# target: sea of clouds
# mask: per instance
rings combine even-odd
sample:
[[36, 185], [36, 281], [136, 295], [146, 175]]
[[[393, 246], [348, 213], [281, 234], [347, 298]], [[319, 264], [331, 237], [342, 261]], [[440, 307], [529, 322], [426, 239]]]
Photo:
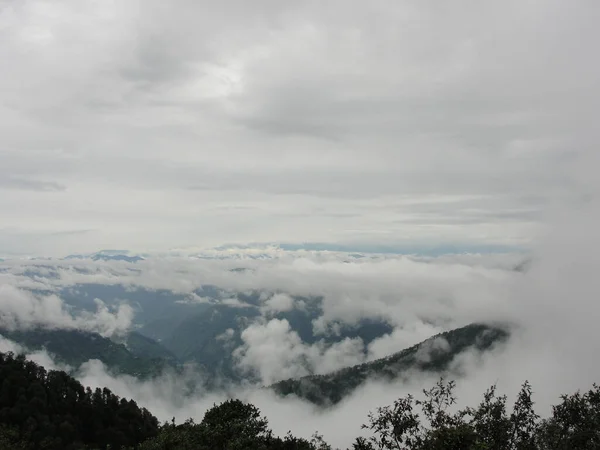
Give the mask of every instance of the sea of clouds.
[[[468, 254], [433, 257], [402, 255], [355, 255], [333, 252], [284, 251], [275, 247], [260, 250], [263, 257], [255, 258], [250, 250], [209, 257], [205, 254], [148, 256], [136, 264], [118, 261], [64, 260], [9, 260], [1, 263], [0, 316], [3, 326], [17, 328], [37, 326], [86, 329], [108, 336], [121, 334], [132, 325], [134, 311], [125, 301], [109, 307], [98, 300], [96, 313], [74, 311], [56, 293], [63, 288], [87, 283], [124, 285], [131, 289], [164, 289], [187, 296], [188, 301], [207, 301], [192, 294], [195, 289], [209, 283], [231, 292], [263, 291], [260, 319], [242, 332], [243, 346], [233, 350], [241, 366], [256, 370], [264, 384], [307, 373], [307, 360], [313, 372], [322, 373], [385, 356], [421, 341], [439, 332], [474, 322], [509, 322], [515, 325], [508, 345], [482, 356], [464, 353], [453, 362], [457, 374], [460, 404], [477, 402], [485, 388], [494, 383], [512, 399], [523, 381], [530, 380], [540, 412], [546, 413], [561, 393], [588, 388], [600, 378], [600, 364], [595, 357], [600, 349], [597, 327], [600, 260], [595, 249], [598, 218], [596, 201], [589, 198], [554, 216], [556, 225], [530, 252], [506, 254]], [[255, 387], [232, 387], [229, 392], [199, 392], [186, 397], [186, 377], [196, 376], [193, 370], [182, 375], [165, 374], [155, 380], [143, 381], [127, 376], [112, 376], [99, 361], [89, 361], [76, 371], [82, 384], [108, 387], [121, 396], [132, 397], [163, 420], [194, 418], [200, 420], [205, 410], [228, 395], [237, 395], [258, 404], [277, 433], [293, 432], [307, 437], [318, 429], [334, 446], [347, 447], [360, 430], [369, 410], [392, 402], [398, 396], [429, 386], [435, 379], [416, 372], [409, 380], [392, 384], [368, 383], [338, 405], [323, 411], [300, 400], [276, 398], [272, 393]], [[354, 323], [363, 318], [387, 318], [394, 328], [393, 332], [372, 342], [366, 350], [352, 339], [329, 346], [303, 343], [285, 320], [271, 318], [273, 312], [305, 307], [293, 297], [314, 295], [323, 296], [323, 312], [313, 323], [313, 330], [325, 332], [334, 323]], [[43, 351], [28, 355], [48, 367], [60, 367]], [[15, 343], [2, 339], [1, 350], [22, 351]]]

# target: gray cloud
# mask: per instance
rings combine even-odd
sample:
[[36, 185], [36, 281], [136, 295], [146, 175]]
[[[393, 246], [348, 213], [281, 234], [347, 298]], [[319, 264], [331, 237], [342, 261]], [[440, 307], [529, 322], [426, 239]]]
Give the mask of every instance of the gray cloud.
[[8, 177], [0, 180], [0, 189], [15, 189], [48, 192], [58, 192], [66, 190], [65, 186], [55, 182], [42, 181], [12, 177]]
[[[538, 231], [538, 211], [549, 203], [567, 202], [581, 194], [577, 181], [567, 169], [594, 149], [593, 112], [598, 108], [598, 64], [585, 48], [597, 38], [597, 9], [587, 0], [567, 7], [560, 1], [507, 2], [485, 7], [464, 1], [451, 5], [346, 2], [287, 4], [267, 1], [248, 3], [231, 0], [217, 8], [201, 2], [125, 4], [67, 2], [51, 6], [36, 0], [2, 5], [0, 54], [11, 70], [0, 75], [0, 130], [4, 139], [0, 155], [0, 185], [11, 188], [0, 200], [7, 227], [25, 231], [62, 231], [75, 228], [106, 230], [79, 239], [30, 241], [23, 237], [9, 244], [26, 252], [88, 251], [100, 247], [164, 248], [202, 243], [213, 246], [222, 242], [368, 240], [398, 240], [407, 235], [446, 243], [481, 238], [489, 243], [526, 242]], [[478, 215], [458, 224], [452, 200], [430, 205], [426, 196], [482, 196]], [[408, 198], [413, 201], [395, 217], [388, 216], [388, 206]], [[39, 190], [65, 190], [60, 201], [32, 194]], [[486, 218], [501, 211], [511, 215], [510, 224], [499, 225]], [[412, 217], [428, 204], [431, 214]], [[246, 209], [224, 213], [232, 204]]]

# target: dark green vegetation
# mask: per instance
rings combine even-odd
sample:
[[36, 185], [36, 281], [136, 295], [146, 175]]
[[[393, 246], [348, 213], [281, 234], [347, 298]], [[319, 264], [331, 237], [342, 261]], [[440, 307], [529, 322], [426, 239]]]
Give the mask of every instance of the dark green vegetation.
[[23, 357], [0, 353], [0, 449], [52, 449], [61, 450], [89, 448], [118, 449], [135, 445], [158, 434], [158, 423], [156, 418], [145, 409], [138, 407], [134, 401], [120, 398], [107, 389], [86, 389], [77, 381], [61, 371], [48, 371]]
[[25, 450], [43, 449], [54, 450], [99, 449], [266, 449], [313, 449], [321, 440], [317, 435], [310, 441], [296, 438], [289, 434], [284, 438], [275, 437], [268, 427], [267, 421], [253, 405], [245, 404], [238, 400], [230, 400], [209, 410], [200, 424], [194, 424], [191, 420], [181, 425], [165, 424], [160, 428], [157, 419], [144, 408], [139, 408], [134, 401], [119, 398], [106, 388], [93, 390], [84, 388], [80, 383], [62, 371], [49, 371], [21, 356], [0, 353], [0, 450], [20, 449]]
[[201, 423], [197, 424], [190, 420], [181, 425], [169, 424], [163, 425], [160, 434], [144, 443], [140, 446], [140, 450], [165, 450], [169, 449], [186, 450], [240, 450], [245, 449], [268, 450], [323, 450], [331, 448], [325, 444], [320, 436], [316, 435], [309, 441], [305, 439], [295, 437], [290, 433], [283, 438], [276, 437], [268, 427], [268, 421], [254, 405], [241, 402], [240, 400], [229, 400], [215, 406], [206, 413]]
[[[316, 433], [311, 440], [294, 437], [291, 433], [282, 438], [275, 436], [269, 428], [267, 420], [254, 405], [237, 400], [229, 400], [209, 409], [199, 424], [189, 420], [182, 424], [169, 423], [159, 426], [155, 417], [145, 409], [140, 409], [134, 402], [119, 398], [106, 389], [86, 390], [75, 380], [63, 372], [47, 371], [36, 364], [10, 354], [0, 354], [0, 450], [69, 449], [209, 450], [331, 450], [330, 446]], [[588, 392], [562, 396], [551, 417], [541, 420], [535, 411], [531, 386], [525, 381], [511, 411], [507, 412], [507, 398], [496, 394], [495, 385], [485, 393], [479, 405], [459, 410], [455, 408], [454, 382], [445, 382], [442, 378], [433, 388], [423, 391], [423, 397], [417, 400], [411, 395], [395, 400], [392, 405], [379, 408], [368, 414], [362, 433], [368, 436], [355, 438], [352, 450], [594, 450], [600, 448], [600, 388], [596, 385]], [[348, 430], [349, 435], [359, 434], [359, 430]]]
[[94, 333], [77, 330], [53, 329], [35, 328], [37, 329], [14, 331], [0, 329], [0, 334], [16, 342], [30, 350], [39, 350], [44, 349], [54, 356], [56, 361], [77, 368], [82, 364], [92, 359], [101, 360], [113, 373], [123, 373], [142, 378], [150, 377], [160, 373], [167, 367], [176, 365], [176, 358], [157, 343], [150, 339], [136, 333], [131, 333], [125, 337], [123, 343], [119, 343]]
[[[423, 391], [423, 398], [417, 400], [411, 395], [395, 400], [392, 405], [379, 408], [374, 412], [369, 413], [363, 431], [368, 437], [356, 437], [351, 450], [597, 450], [600, 446], [600, 388], [596, 384], [589, 392], [563, 396], [561, 403], [554, 407], [552, 416], [543, 420], [535, 413], [531, 386], [525, 381], [510, 412], [507, 411], [507, 397], [496, 395], [496, 387], [492, 386], [484, 395], [480, 405], [455, 411], [454, 382], [445, 382], [442, 378], [433, 388]], [[213, 449], [221, 450], [248, 449], [331, 450], [330, 446], [316, 433], [311, 441], [295, 438], [290, 434], [282, 439], [274, 436], [268, 428], [268, 422], [253, 405], [236, 400], [230, 400], [210, 409], [200, 424], [189, 421], [182, 425], [166, 424], [161, 428], [160, 434], [144, 443], [140, 448], [145, 450], [192, 449], [204, 450]], [[350, 430], [351, 434], [359, 432]]]
[[336, 404], [351, 393], [368, 379], [394, 380], [400, 378], [413, 370], [429, 372], [442, 372], [447, 369], [454, 357], [460, 353], [470, 349], [480, 352], [484, 352], [494, 345], [501, 343], [508, 338], [508, 333], [505, 329], [478, 324], [472, 324], [467, 326], [437, 335], [421, 343], [385, 358], [343, 369], [327, 375], [314, 375], [296, 379], [291, 379], [279, 382], [271, 386], [278, 394], [285, 396], [294, 395], [320, 405]]
[[442, 379], [432, 389], [423, 391], [424, 398], [417, 400], [411, 395], [398, 399], [390, 406], [380, 408], [368, 416], [368, 423], [362, 426], [373, 435], [368, 438], [357, 438], [353, 446], [355, 450], [592, 450], [600, 448], [600, 387], [596, 385], [588, 392], [561, 396], [562, 402], [554, 407], [552, 416], [543, 420], [535, 413], [531, 385], [526, 381], [522, 386], [511, 412], [506, 411], [507, 397], [496, 395], [496, 387], [492, 386], [484, 395], [480, 405], [452, 412], [456, 399], [454, 392], [455, 382], [446, 382]]

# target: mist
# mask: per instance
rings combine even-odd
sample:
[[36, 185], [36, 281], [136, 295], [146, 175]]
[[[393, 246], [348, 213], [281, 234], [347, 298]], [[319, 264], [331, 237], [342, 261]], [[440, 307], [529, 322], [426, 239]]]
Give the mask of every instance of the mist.
[[[229, 385], [226, 390], [208, 391], [200, 383], [192, 393], [187, 391], [186, 380], [203, 376], [191, 367], [185, 374], [166, 373], [155, 379], [142, 382], [130, 376], [112, 376], [99, 361], [89, 361], [74, 372], [84, 385], [109, 387], [115, 394], [135, 399], [163, 420], [199, 419], [210, 406], [232, 396], [255, 403], [268, 418], [275, 432], [284, 435], [288, 430], [307, 438], [317, 430], [334, 446], [346, 448], [360, 432], [368, 412], [408, 393], [416, 393], [434, 383], [438, 377], [416, 372], [393, 384], [369, 382], [333, 408], [321, 409], [298, 399], [280, 398], [259, 386], [287, 378], [326, 372], [391, 354], [441, 331], [472, 322], [508, 322], [513, 326], [510, 341], [483, 356], [467, 352], [456, 357], [448, 376], [456, 378], [460, 404], [475, 403], [492, 383], [512, 399], [525, 379], [532, 383], [538, 412], [546, 415], [561, 394], [589, 387], [597, 380], [600, 367], [595, 357], [600, 342], [595, 320], [599, 262], [593, 239], [598, 219], [597, 201], [588, 198], [580, 203], [548, 212], [554, 223], [529, 254], [443, 256], [436, 258], [401, 255], [375, 255], [350, 261], [346, 254], [274, 251], [271, 258], [259, 261], [239, 255], [216, 261], [195, 258], [157, 257], [132, 265], [81, 261], [77, 270], [61, 261], [44, 261], [58, 277], [35, 279], [52, 289], [84, 282], [122, 283], [154, 289], [170, 289], [182, 293], [210, 279], [227, 292], [263, 288], [261, 318], [243, 330], [241, 347], [232, 349], [240, 366], [253, 369], [261, 376], [259, 385]], [[335, 321], [351, 323], [362, 317], [380, 316], [390, 318], [394, 332], [372, 342], [367, 348], [348, 340], [331, 345], [303, 343], [287, 322], [270, 317], [274, 308], [300, 308], [291, 295], [324, 295], [322, 314], [312, 323], [315, 330], [325, 333]], [[54, 327], [79, 327], [98, 330], [115, 329], [119, 312], [112, 316], [104, 310], [90, 316], [70, 318], [56, 294], [38, 298], [29, 293], [21, 303], [32, 321], [19, 323], [14, 308], [3, 314], [3, 325], [36, 323]], [[39, 261], [3, 263], [16, 285], [23, 284], [23, 267], [35, 268]], [[32, 358], [51, 367], [61, 367], [53, 363], [51, 356], [39, 352]], [[526, 271], [514, 270], [521, 262], [532, 260]], [[3, 339], [3, 349], [15, 351], [18, 347]], [[167, 265], [180, 276], [177, 280], [163, 270]], [[43, 307], [45, 322], [36, 322], [41, 315], [34, 312]], [[23, 291], [5, 286], [3, 292], [12, 294]], [[250, 270], [230, 271], [232, 267], [244, 267]], [[99, 327], [109, 318], [110, 328]]]

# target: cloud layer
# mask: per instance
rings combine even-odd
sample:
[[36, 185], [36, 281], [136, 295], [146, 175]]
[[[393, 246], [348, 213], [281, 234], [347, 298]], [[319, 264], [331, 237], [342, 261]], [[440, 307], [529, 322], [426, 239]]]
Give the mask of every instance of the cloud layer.
[[[319, 373], [392, 353], [420, 341], [439, 331], [475, 321], [510, 321], [517, 325], [508, 346], [482, 357], [467, 353], [454, 360], [454, 372], [461, 375], [458, 386], [462, 402], [476, 403], [484, 390], [494, 382], [512, 398], [525, 378], [532, 382], [539, 411], [545, 414], [561, 393], [585, 388], [598, 381], [600, 367], [592, 356], [598, 353], [595, 298], [600, 290], [596, 275], [600, 264], [594, 248], [598, 216], [597, 199], [592, 198], [558, 214], [551, 232], [541, 238], [527, 271], [514, 270], [521, 266], [525, 255], [445, 255], [438, 258], [396, 255], [353, 255], [340, 253], [249, 249], [233, 255], [230, 250], [212, 252], [211, 257], [151, 257], [134, 264], [116, 261], [64, 260], [7, 261], [1, 264], [3, 280], [15, 285], [4, 292], [22, 292], [29, 284], [54, 292], [88, 283], [127, 286], [131, 293], [138, 289], [169, 289], [183, 297], [209, 282], [221, 288], [223, 299], [231, 299], [230, 292], [264, 291], [260, 319], [243, 331], [241, 345], [232, 351], [242, 367], [257, 374], [264, 383], [313, 371]], [[434, 380], [418, 372], [395, 384], [368, 383], [339, 405], [327, 411], [318, 411], [312, 406], [293, 399], [279, 400], [266, 391], [234, 387], [228, 393], [199, 391], [186, 399], [186, 377], [198, 375], [192, 372], [182, 377], [166, 374], [160, 379], [141, 383], [132, 378], [110, 376], [100, 363], [92, 361], [79, 369], [79, 377], [85, 384], [107, 386], [121, 395], [130, 396], [152, 409], [161, 419], [199, 417], [215, 402], [232, 394], [256, 403], [270, 419], [275, 431], [284, 435], [287, 430], [306, 436], [319, 429], [334, 445], [347, 446], [365, 420], [368, 410], [392, 402], [396, 397], [432, 384]], [[372, 342], [365, 354], [359, 342], [350, 339], [330, 346], [303, 343], [285, 320], [273, 318], [273, 306], [289, 308], [289, 296], [323, 296], [322, 312], [312, 327], [325, 332], [336, 323], [352, 323], [361, 318], [385, 316], [395, 328], [390, 335]], [[46, 316], [64, 320], [57, 299], [43, 307], [58, 306]], [[444, 349], [444, 342], [435, 342], [435, 349]], [[225, 332], [221, 339], [229, 339], [231, 333]]]
[[176, 3], [67, 1], [55, 6], [41, 0], [3, 3], [0, 18], [0, 56], [12, 70], [1, 73], [0, 131], [4, 139], [0, 151], [1, 253], [62, 253], [107, 248], [166, 248], [183, 245], [215, 245], [225, 242], [309, 242], [432, 243], [526, 245], [536, 235], [545, 206], [580, 196], [576, 178], [564, 169], [595, 148], [596, 136], [591, 118], [598, 105], [599, 66], [587, 49], [598, 37], [598, 10], [593, 1], [506, 1], [494, 6], [464, 1], [443, 6], [427, 3], [338, 1], [290, 3], [228, 1], [220, 5], [186, 0]]

